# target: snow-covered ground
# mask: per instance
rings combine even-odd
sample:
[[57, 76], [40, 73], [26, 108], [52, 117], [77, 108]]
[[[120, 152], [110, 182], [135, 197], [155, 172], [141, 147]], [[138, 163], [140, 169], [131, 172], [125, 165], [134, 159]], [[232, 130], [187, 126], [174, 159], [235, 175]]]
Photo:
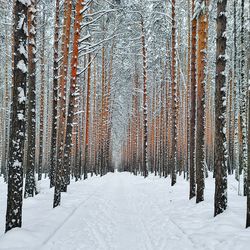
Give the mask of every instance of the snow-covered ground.
[[101, 177], [94, 177], [87, 180], [71, 184], [67, 194], [63, 194], [61, 207], [52, 210], [53, 190], [48, 189], [49, 181], [44, 179], [41, 183], [41, 192], [38, 196], [24, 200], [23, 223], [23, 228], [13, 230], [4, 235], [4, 224], [6, 205], [6, 186], [0, 177], [0, 249], [6, 249], [13, 250], [17, 249], [70, 250], [145, 250], [191, 250], [195, 249], [202, 250], [250, 250], [250, 229], [245, 229], [245, 220], [246, 198], [237, 196], [237, 185], [233, 177], [229, 177], [229, 206], [226, 212], [216, 218], [213, 217], [213, 204], [214, 182], [212, 178], [206, 179], [206, 186], [205, 201], [199, 205], [195, 204], [195, 200], [188, 201], [189, 185], [180, 176], [176, 187], [170, 187], [169, 179], [162, 179], [152, 176], [146, 179], [134, 176], [128, 173], [115, 173]]

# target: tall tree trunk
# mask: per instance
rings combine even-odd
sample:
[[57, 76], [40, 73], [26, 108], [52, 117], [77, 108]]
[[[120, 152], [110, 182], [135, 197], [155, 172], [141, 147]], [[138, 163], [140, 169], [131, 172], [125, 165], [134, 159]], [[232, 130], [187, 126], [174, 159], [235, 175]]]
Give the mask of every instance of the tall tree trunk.
[[228, 174], [233, 174], [234, 168], [234, 163], [233, 165], [234, 159], [234, 142], [235, 130], [234, 125], [235, 127], [234, 110], [233, 104], [234, 96], [234, 87], [232, 71], [230, 68], [229, 77], [228, 96], [228, 161], [227, 159]]
[[44, 99], [45, 81], [45, 35], [45, 12], [44, 14], [45, 5], [43, 8], [43, 16], [42, 39], [41, 58], [41, 77], [40, 96], [40, 113], [39, 132], [39, 149], [38, 168], [38, 180], [41, 180], [42, 178], [43, 166], [43, 145], [44, 125]]
[[226, 48], [226, 38], [225, 34], [227, 22], [226, 14], [226, 10], [227, 0], [217, 1], [217, 31], [216, 54], [216, 79], [215, 102], [215, 129], [216, 127], [215, 136], [215, 188], [214, 211], [214, 216], [215, 216], [223, 212], [227, 207], [227, 169], [226, 162], [227, 164], [226, 153], [226, 133], [225, 129], [226, 117], [226, 79], [225, 74], [226, 60], [226, 56], [225, 52]]
[[205, 0], [199, 4], [205, 8], [200, 11], [198, 18], [198, 38], [197, 61], [197, 111], [198, 109], [197, 115], [196, 138], [196, 186], [197, 184], [196, 202], [198, 203], [204, 200], [204, 190], [205, 182], [204, 184], [205, 160], [205, 139], [205, 94], [206, 69], [207, 53], [207, 43], [208, 35], [207, 37], [208, 22], [207, 5]]
[[110, 55], [109, 74], [107, 85], [107, 98], [106, 96], [107, 102], [107, 122], [106, 120], [107, 126], [107, 144], [106, 148], [107, 152], [106, 158], [107, 166], [108, 167], [107, 171], [112, 171], [111, 166], [111, 160], [110, 162], [111, 156], [110, 152], [111, 148], [111, 136], [112, 118], [112, 114], [111, 95], [111, 83], [113, 76], [113, 62], [114, 52], [115, 42], [113, 39], [110, 52]]
[[186, 134], [187, 138], [186, 139], [187, 143], [186, 148], [186, 158], [187, 156], [186, 163], [186, 179], [188, 180], [190, 176], [190, 159], [189, 161], [190, 154], [189, 156], [190, 150], [190, 108], [189, 102], [190, 104], [190, 99], [191, 79], [191, 17], [190, 4], [190, 0], [188, 0], [188, 14], [187, 18], [188, 28], [188, 51], [187, 70], [187, 82], [186, 101], [186, 118], [187, 130]]
[[85, 145], [84, 164], [84, 179], [87, 179], [88, 166], [89, 160], [89, 135], [90, 115], [90, 101], [91, 75], [91, 53], [89, 53], [88, 56], [88, 65], [87, 80], [87, 84], [86, 103], [86, 112], [85, 135]]
[[60, 1], [56, 0], [55, 15], [54, 37], [54, 52], [53, 73], [53, 101], [52, 99], [53, 104], [52, 113], [53, 111], [52, 124], [51, 145], [50, 166], [50, 186], [51, 188], [55, 186], [55, 172], [57, 161], [56, 159], [57, 155], [57, 113], [58, 105], [57, 107], [58, 91], [58, 79], [59, 61], [58, 63], [59, 57], [59, 27], [60, 5]]
[[239, 167], [243, 170], [243, 190], [244, 196], [246, 196], [247, 190], [247, 84], [245, 74], [245, 68], [246, 70], [245, 63], [245, 19], [244, 14], [245, 0], [241, 0], [241, 21], [240, 42], [240, 49], [241, 47], [240, 56], [240, 77], [241, 97], [240, 101], [241, 105], [240, 113], [241, 117], [240, 122], [241, 120], [242, 136], [242, 155], [240, 155], [241, 159], [241, 164], [243, 164]]
[[56, 179], [54, 197], [54, 202], [53, 207], [60, 205], [61, 195], [61, 191], [66, 191], [67, 186], [66, 181], [67, 170], [64, 165], [64, 148], [65, 144], [66, 116], [66, 87], [68, 67], [69, 46], [70, 34], [71, 17], [72, 5], [72, 0], [66, 0], [64, 7], [64, 22], [62, 42], [62, 50], [63, 60], [62, 65], [60, 71], [60, 91], [59, 108], [58, 113], [59, 117], [58, 136], [57, 134], [58, 140], [57, 165], [56, 172]]
[[8, 176], [7, 210], [6, 213], [6, 232], [16, 227], [21, 227], [22, 223], [22, 204], [23, 182], [23, 164], [24, 152], [25, 130], [25, 117], [26, 95], [27, 67], [27, 53], [26, 49], [27, 43], [27, 14], [29, 5], [30, 5], [28, 1], [14, 1], [14, 13], [13, 53], [13, 79], [12, 96], [11, 119], [10, 144], [8, 166], [9, 171]]
[[[8, 39], [8, 29], [9, 28], [5, 27], [5, 47], [7, 54], [5, 61], [5, 82], [4, 107], [4, 118], [5, 120], [3, 128], [3, 141], [2, 160], [1, 162], [2, 166], [2, 171], [4, 175], [4, 181], [7, 182], [8, 167], [7, 158], [8, 160], [9, 147], [9, 143], [10, 123], [10, 104], [9, 99], [10, 101], [9, 81], [9, 57], [8, 57], [10, 52], [8, 48], [10, 39]], [[7, 24], [7, 13], [5, 19]]]
[[97, 134], [98, 116], [98, 112], [96, 102], [97, 104], [97, 77], [96, 62], [94, 62], [94, 78], [93, 82], [94, 86], [93, 95], [93, 116], [92, 121], [93, 119], [92, 126], [92, 151], [91, 149], [92, 155], [92, 165], [91, 174], [97, 174], [97, 170], [96, 165], [97, 161], [96, 160], [96, 156], [98, 145]]
[[[106, 76], [105, 57], [105, 48], [103, 44], [102, 51], [102, 88], [101, 107], [101, 112], [100, 129], [101, 127], [100, 134], [100, 156], [100, 172], [101, 176], [103, 176], [105, 171], [104, 158], [104, 147], [105, 139], [104, 141], [105, 133], [105, 111], [106, 105], [105, 107], [106, 83]], [[104, 31], [104, 28], [103, 29]]]
[[[247, 228], [250, 227], [250, 89], [248, 89], [248, 157], [247, 176], [247, 194], [246, 192], [247, 198], [247, 213], [246, 226]], [[247, 78], [247, 82], [249, 82], [250, 80], [250, 56], [249, 45], [248, 43], [247, 61], [247, 71], [248, 73]], [[248, 30], [248, 35], [247, 33], [248, 41], [250, 41], [250, 30]], [[248, 10], [249, 16], [250, 14], [250, 5], [248, 5], [249, 9]]]
[[72, 146], [72, 138], [73, 124], [75, 116], [74, 114], [76, 110], [76, 106], [77, 104], [76, 99], [79, 94], [77, 92], [77, 80], [78, 78], [77, 71], [79, 60], [79, 49], [80, 35], [81, 23], [83, 18], [83, 14], [82, 12], [83, 8], [84, 0], [78, 0], [76, 4], [76, 12], [74, 25], [73, 46], [73, 53], [71, 61], [71, 71], [70, 90], [68, 112], [67, 122], [66, 135], [66, 140], [65, 145], [66, 143], [64, 154], [65, 157], [64, 162], [65, 167], [67, 168], [66, 183], [68, 186], [70, 179], [69, 180], [70, 173], [70, 158]]
[[[195, 195], [196, 191], [195, 176], [195, 130], [196, 108], [196, 40], [197, 26], [197, 22], [196, 18], [193, 17], [192, 22], [191, 53], [191, 92], [190, 97], [191, 101], [190, 122], [190, 139], [189, 137], [190, 143], [190, 164], [189, 162], [190, 170], [189, 168], [190, 176], [190, 189], [189, 198], [192, 199]], [[192, 0], [192, 17], [194, 14], [195, 0]]]
[[172, 62], [171, 66], [172, 87], [171, 92], [172, 90], [172, 103], [171, 107], [172, 113], [172, 131], [171, 135], [172, 140], [171, 153], [170, 159], [171, 165], [171, 186], [175, 185], [176, 181], [176, 177], [177, 159], [177, 92], [176, 71], [176, 31], [175, 10], [175, 0], [172, 0]]
[[32, 0], [30, 5], [28, 9], [28, 35], [29, 33], [28, 40], [28, 101], [27, 124], [27, 138], [28, 136], [27, 143], [28, 146], [27, 151], [27, 161], [26, 172], [25, 187], [25, 191], [24, 195], [27, 199], [27, 197], [33, 197], [36, 190], [35, 183], [35, 152], [36, 152], [35, 148], [36, 140], [35, 136], [36, 132], [36, 10], [36, 0]]
[[141, 20], [142, 38], [141, 36], [142, 43], [142, 47], [143, 67], [143, 176], [146, 178], [148, 175], [148, 157], [147, 153], [148, 135], [148, 126], [147, 122], [148, 112], [147, 107], [148, 109], [147, 102], [147, 58], [146, 51], [144, 23], [143, 18], [141, 15]]

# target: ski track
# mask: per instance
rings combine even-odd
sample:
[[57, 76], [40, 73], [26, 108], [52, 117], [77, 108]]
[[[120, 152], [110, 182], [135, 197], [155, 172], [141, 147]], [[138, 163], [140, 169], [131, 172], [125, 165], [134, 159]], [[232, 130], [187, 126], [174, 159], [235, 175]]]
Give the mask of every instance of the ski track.
[[81, 207], [96, 193], [98, 189], [100, 189], [100, 187], [95, 189], [95, 191], [79, 204], [77, 208], [76, 206], [74, 209], [64, 220], [53, 232], [50, 236], [46, 238], [42, 244], [43, 245], [44, 245], [52, 238], [53, 238], [54, 235], [66, 224], [68, 220], [70, 220], [71, 217], [76, 213], [79, 208], [80, 207]]
[[[72, 183], [67, 194], [63, 194], [61, 207], [55, 209], [47, 208], [50, 202], [46, 197], [53, 198], [53, 190], [43, 189], [41, 193], [34, 198], [28, 200], [26, 207], [24, 205], [24, 228], [14, 233], [14, 237], [25, 238], [20, 248], [17, 243], [8, 248], [6, 244], [11, 238], [11, 231], [4, 243], [4, 248], [1, 248], [1, 236], [0, 239], [0, 249], [12, 250], [16, 249], [25, 250], [179, 250], [217, 250], [221, 249], [232, 250], [247, 250], [246, 246], [249, 232], [237, 224], [238, 209], [237, 205], [241, 199], [236, 194], [229, 213], [229, 217], [214, 219], [212, 215], [212, 202], [213, 196], [209, 195], [205, 202], [197, 205], [193, 201], [188, 201], [188, 183], [183, 180], [174, 187], [170, 187], [170, 180], [153, 176], [146, 179], [127, 173], [111, 173], [101, 178], [94, 177], [82, 182]], [[44, 201], [48, 202], [39, 211], [45, 213], [35, 222], [35, 215], [28, 216], [30, 209], [38, 208]], [[208, 194], [213, 194], [215, 188], [210, 184], [207, 188]], [[228, 186], [232, 192], [237, 193], [233, 184]], [[240, 246], [236, 249], [234, 242], [241, 242]], [[216, 230], [222, 230], [221, 234], [217, 234]], [[30, 238], [28, 232], [32, 232]]]
[[[197, 245], [195, 243], [191, 237], [176, 223], [167, 214], [167, 212], [164, 212], [158, 204], [156, 197], [156, 196], [153, 191], [152, 193], [147, 192], [147, 195], [141, 190], [140, 194], [144, 196], [143, 202], [147, 201], [146, 202], [150, 203], [150, 207], [153, 208], [154, 207], [156, 212], [157, 211], [161, 213], [159, 215], [158, 213], [158, 218], [161, 218], [161, 224], [166, 227], [170, 228], [169, 221], [173, 227], [175, 227], [170, 230], [170, 235], [167, 236], [162, 238], [161, 241], [154, 241], [150, 235], [148, 227], [149, 228], [153, 226], [150, 224], [148, 225], [146, 224], [147, 220], [140, 219], [143, 226], [147, 231], [148, 237], [151, 238], [151, 242], [152, 244], [150, 249], [163, 249], [161, 250], [168, 249], [176, 249], [176, 247], [172, 247], [168, 245], [166, 241], [173, 239], [174, 241], [178, 240], [182, 240], [181, 241], [182, 246], [179, 246], [183, 249], [198, 249]], [[152, 209], [149, 212], [148, 217], [152, 213]], [[183, 241], [183, 240], [187, 241], [184, 246]]]
[[[155, 198], [155, 197], [151, 195], [151, 199], [149, 199], [149, 194], [145, 200], [146, 200], [150, 202], [151, 206], [157, 208], [155, 209], [161, 212], [161, 216], [162, 220], [165, 224], [169, 226], [168, 222], [169, 223], [170, 222], [171, 224], [179, 233], [175, 235], [179, 235], [180, 232], [182, 236], [183, 237], [178, 236], [180, 240], [181, 238], [182, 242], [184, 238], [186, 240], [188, 241], [184, 247], [184, 248], [186, 247], [189, 249], [197, 249], [197, 246], [191, 237], [172, 219], [162, 210], [160, 206], [157, 205], [157, 202], [154, 198], [154, 202], [151, 201], [152, 197]], [[166, 245], [165, 245], [160, 249], [165, 249]], [[144, 223], [143, 221], [144, 227], [146, 227], [145, 221]], [[176, 230], [173, 230], [174, 233]], [[157, 248], [153, 248], [151, 249], [155, 249]], [[157, 247], [156, 245], [155, 247]]]
[[[107, 182], [103, 184], [84, 201], [79, 206], [47, 240], [45, 244], [40, 248], [44, 250], [61, 249], [66, 249], [71, 246], [71, 249], [77, 250], [80, 249], [87, 249], [87, 246], [92, 244], [93, 249], [128, 250], [138, 250], [143, 249], [147, 250], [154, 249], [175, 249], [182, 246], [182, 249], [198, 249], [190, 237], [168, 216], [161, 209], [157, 204], [157, 199], [150, 200], [149, 197], [154, 197], [150, 189], [146, 190], [137, 189], [137, 177], [132, 176], [128, 179], [123, 180], [123, 175], [117, 175], [111, 183]], [[162, 226], [161, 231], [164, 231], [164, 228], [170, 228], [165, 235], [160, 235], [161, 239], [154, 238], [155, 235], [153, 231], [161, 224], [154, 225], [150, 218], [154, 210], [158, 211], [156, 219], [161, 219]], [[93, 215], [88, 214], [84, 216], [84, 211], [88, 200], [88, 207], [93, 207], [92, 213], [94, 214], [95, 220], [90, 219]], [[76, 237], [81, 234], [84, 240], [81, 243]], [[72, 246], [72, 242], [78, 242], [81, 244]], [[81, 229], [80, 223], [83, 225]], [[167, 244], [170, 240], [171, 244]]]

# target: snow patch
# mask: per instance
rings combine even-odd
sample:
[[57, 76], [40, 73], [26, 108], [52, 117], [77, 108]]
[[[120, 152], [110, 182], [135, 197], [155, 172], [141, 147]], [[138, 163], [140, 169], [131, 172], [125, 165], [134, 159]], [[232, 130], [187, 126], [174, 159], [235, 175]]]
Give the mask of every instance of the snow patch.
[[25, 60], [20, 60], [17, 64], [17, 68], [20, 69], [23, 73], [27, 73], [27, 67], [24, 61]]

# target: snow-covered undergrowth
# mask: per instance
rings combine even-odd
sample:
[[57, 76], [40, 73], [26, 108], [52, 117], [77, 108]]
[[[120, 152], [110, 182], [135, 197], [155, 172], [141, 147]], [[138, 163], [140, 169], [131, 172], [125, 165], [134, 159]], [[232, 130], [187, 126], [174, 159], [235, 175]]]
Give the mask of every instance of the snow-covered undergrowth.
[[94, 177], [87, 180], [71, 184], [67, 193], [62, 195], [62, 205], [58, 208], [52, 210], [53, 190], [49, 188], [49, 180], [43, 180], [40, 184], [41, 191], [38, 196], [24, 200], [23, 215], [23, 228], [12, 230], [4, 235], [4, 225], [6, 206], [6, 186], [0, 177], [0, 249], [7, 249], [11, 250], [18, 249], [33, 249], [74, 250], [78, 249], [93, 250], [101, 249], [106, 250], [142, 250], [146, 249], [159, 250], [188, 250], [192, 249], [205, 250], [250, 250], [250, 230], [245, 228], [246, 198], [237, 196], [237, 184], [233, 177], [229, 176], [228, 195], [228, 210], [223, 214], [214, 218], [213, 211], [214, 180], [210, 177], [206, 181], [205, 201], [197, 205], [194, 200], [188, 201], [189, 184], [179, 176], [176, 187], [170, 187], [170, 180], [151, 176], [146, 179], [134, 176], [128, 173], [116, 173], [101, 177]]

